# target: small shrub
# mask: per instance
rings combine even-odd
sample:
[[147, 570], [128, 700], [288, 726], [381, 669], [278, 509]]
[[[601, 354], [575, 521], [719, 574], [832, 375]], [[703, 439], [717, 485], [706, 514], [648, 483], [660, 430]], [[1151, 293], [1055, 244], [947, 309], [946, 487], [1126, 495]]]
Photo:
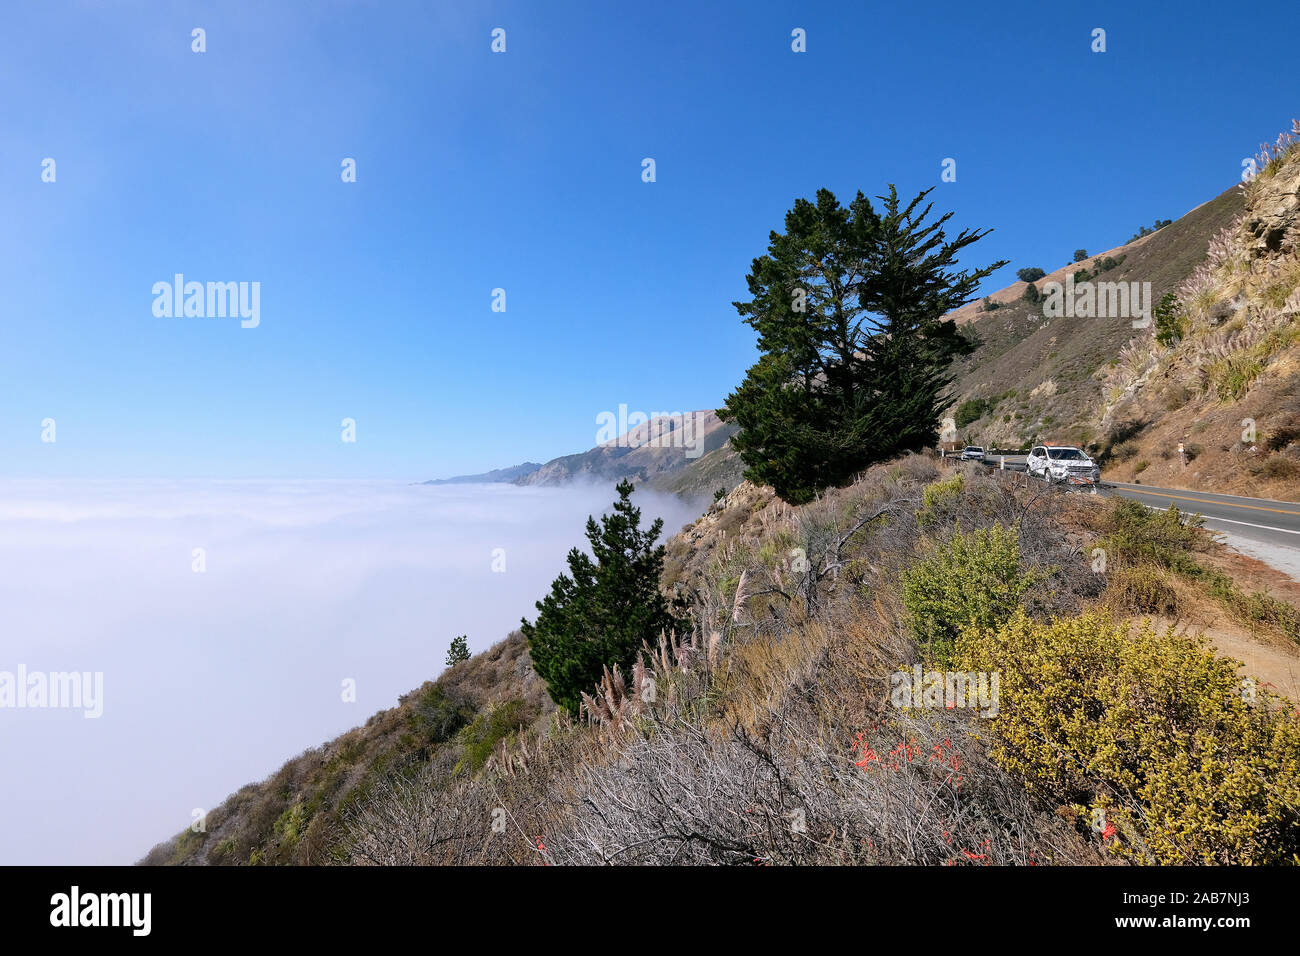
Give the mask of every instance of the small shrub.
[[992, 404], [986, 398], [973, 398], [960, 403], [955, 412], [955, 427], [961, 429], [966, 427], [985, 415], [992, 409]]
[[1182, 304], [1174, 293], [1166, 293], [1154, 309], [1155, 327], [1156, 327], [1155, 338], [1162, 345], [1170, 347], [1186, 336], [1190, 328], [1190, 321]]
[[949, 542], [928, 559], [920, 561], [902, 574], [902, 593], [913, 635], [931, 659], [939, 663], [946, 662], [958, 634], [966, 627], [995, 627], [1006, 621], [1020, 605], [1027, 593], [1048, 575], [1042, 571], [1021, 569], [1018, 528], [995, 524], [989, 528], [966, 533], [958, 529]]
[[467, 640], [467, 635], [462, 635], [452, 639], [446, 659], [446, 667], [452, 667], [461, 662], [469, 660], [470, 656]]
[[474, 714], [474, 709], [467, 699], [449, 692], [440, 684], [433, 684], [419, 695], [412, 714], [412, 726], [431, 744], [439, 744], [449, 739], [468, 723]]
[[1136, 463], [1134, 467], [1134, 473], [1139, 474], [1149, 467], [1150, 463], [1146, 460], [1141, 460]]
[[917, 513], [918, 522], [924, 527], [932, 526], [937, 520], [940, 514], [948, 511], [960, 496], [964, 486], [964, 475], [959, 471], [949, 477], [928, 484], [922, 491], [922, 506]]
[[1017, 276], [1020, 281], [1032, 284], [1044, 277], [1047, 273], [1042, 269], [1038, 267], [1029, 267], [1018, 270]]
[[1300, 425], [1292, 423], [1272, 429], [1263, 445], [1265, 449], [1271, 452], [1280, 451], [1300, 438]]
[[1168, 386], [1165, 391], [1164, 398], [1165, 407], [1167, 411], [1176, 411], [1186, 406], [1193, 396], [1186, 386], [1174, 383]]
[[1130, 460], [1138, 454], [1139, 448], [1136, 442], [1132, 441], [1126, 441], [1117, 445], [1111, 450], [1111, 454], [1114, 459], [1121, 462], [1125, 462]]
[[1120, 567], [1108, 577], [1106, 592], [1112, 606], [1120, 610], [1150, 615], [1173, 616], [1178, 608], [1178, 594], [1165, 572], [1158, 568], [1147, 566]]
[[1153, 511], [1131, 498], [1114, 498], [1101, 523], [1106, 532], [1100, 544], [1106, 550], [1109, 562], [1116, 568], [1135, 565], [1148, 564], [1175, 571], [1188, 571], [1197, 567], [1189, 553], [1201, 545], [1203, 521], [1199, 515], [1184, 515], [1174, 504], [1164, 511]]
[[491, 708], [485, 713], [480, 714], [461, 733], [463, 748], [462, 757], [453, 770], [453, 774], [463, 770], [471, 772], [476, 771], [484, 765], [500, 741], [508, 738], [529, 720], [524, 702], [519, 699], [511, 699]]
[[1260, 690], [1248, 701], [1234, 661], [1218, 657], [1194, 639], [1148, 626], [1133, 636], [1126, 625], [1094, 614], [1044, 625], [1020, 612], [1002, 628], [964, 631], [956, 644], [955, 667], [1001, 673], [999, 712], [991, 721], [997, 739], [990, 752], [999, 764], [1020, 776], [1034, 793], [1071, 806], [1082, 817], [1101, 807], [1107, 824], [1106, 846], [1111, 852], [1138, 862], [1165, 864], [1273, 864], [1293, 861], [1300, 852], [1300, 718]]
[[303, 805], [299, 802], [287, 808], [276, 821], [273, 827], [273, 831], [281, 840], [282, 852], [288, 854], [295, 848], [306, 828], [308, 821], [304, 812]]
[[172, 860], [174, 864], [182, 863], [195, 854], [207, 838], [206, 832], [196, 832], [188, 828], [177, 835]]
[[1300, 473], [1300, 466], [1293, 460], [1284, 455], [1271, 455], [1262, 462], [1261, 473], [1266, 479], [1291, 479]]
[[1207, 370], [1208, 377], [1221, 401], [1236, 401], [1245, 396], [1250, 386], [1262, 371], [1262, 367], [1259, 361], [1247, 355], [1233, 355], [1213, 363]]
[[1300, 643], [1300, 609], [1261, 591], [1245, 592], [1227, 575], [1220, 571], [1205, 569], [1201, 576], [1207, 584], [1211, 595], [1238, 618], [1249, 625], [1262, 626], [1273, 630], [1294, 642]]

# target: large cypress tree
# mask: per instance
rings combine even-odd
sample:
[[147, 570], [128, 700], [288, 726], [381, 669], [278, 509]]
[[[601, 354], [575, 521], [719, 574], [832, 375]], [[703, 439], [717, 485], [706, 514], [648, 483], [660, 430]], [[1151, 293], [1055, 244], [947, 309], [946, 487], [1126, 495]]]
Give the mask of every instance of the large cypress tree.
[[732, 443], [747, 466], [746, 478], [773, 486], [783, 500], [805, 502], [825, 487], [843, 483], [868, 464], [935, 443], [940, 411], [947, 404], [951, 359], [974, 348], [944, 314], [972, 300], [981, 280], [1007, 262], [968, 272], [955, 269], [957, 253], [990, 231], [964, 230], [949, 240], [943, 227], [953, 213], [930, 219], [932, 203], [921, 208], [929, 189], [903, 207], [892, 184], [879, 212], [861, 192], [847, 208], [826, 188], [818, 191], [815, 203], [800, 198], [785, 217], [786, 233], [771, 232], [768, 254], [754, 260], [747, 282], [753, 299], [732, 304], [759, 335], [760, 357], [719, 414], [741, 426]]
[[601, 517], [599, 526], [590, 516], [585, 530], [593, 553], [591, 557], [574, 547], [567, 556], [569, 574], [556, 577], [549, 595], [535, 604], [539, 612], [535, 625], [523, 620], [522, 631], [528, 640], [534, 669], [547, 683], [551, 699], [577, 716], [583, 692], [592, 693], [606, 666], [618, 666], [628, 675], [643, 642], [654, 644], [661, 632], [676, 633], [686, 625], [677, 615], [683, 608], [680, 602], [669, 602], [658, 589], [666, 547], [655, 546], [664, 522], [657, 518], [647, 530], [640, 529], [640, 510], [629, 501], [635, 486], [625, 480], [617, 485], [618, 498], [610, 513]]

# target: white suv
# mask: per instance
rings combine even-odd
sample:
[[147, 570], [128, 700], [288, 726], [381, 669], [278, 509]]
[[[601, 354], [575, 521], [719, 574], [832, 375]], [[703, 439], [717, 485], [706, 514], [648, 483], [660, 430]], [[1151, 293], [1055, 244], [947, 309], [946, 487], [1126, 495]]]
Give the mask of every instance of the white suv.
[[1054, 445], [1038, 445], [1032, 449], [1026, 461], [1026, 469], [1029, 475], [1038, 477], [1048, 482], [1092, 485], [1098, 483], [1100, 470], [1096, 463], [1078, 447]]

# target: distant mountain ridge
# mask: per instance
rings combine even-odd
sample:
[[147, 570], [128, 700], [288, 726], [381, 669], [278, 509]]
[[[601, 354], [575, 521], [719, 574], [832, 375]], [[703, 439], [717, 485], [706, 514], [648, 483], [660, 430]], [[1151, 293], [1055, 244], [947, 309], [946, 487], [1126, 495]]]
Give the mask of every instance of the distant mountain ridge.
[[481, 474], [456, 476], [449, 478], [427, 480], [418, 484], [426, 485], [462, 484], [471, 483], [504, 483], [513, 482], [535, 472], [544, 466], [539, 463], [525, 462], [521, 464], [505, 468], [495, 469]]
[[[554, 487], [585, 480], [614, 483], [626, 479], [688, 496], [704, 491], [692, 482], [676, 483], [670, 488], [671, 479], [725, 446], [737, 428], [722, 422], [714, 410], [700, 410], [679, 415], [658, 416], [630, 427], [625, 432], [586, 451], [558, 457], [540, 465], [529, 462], [480, 474], [425, 481], [420, 484], [506, 483]], [[723, 482], [733, 487], [739, 480], [739, 473]]]

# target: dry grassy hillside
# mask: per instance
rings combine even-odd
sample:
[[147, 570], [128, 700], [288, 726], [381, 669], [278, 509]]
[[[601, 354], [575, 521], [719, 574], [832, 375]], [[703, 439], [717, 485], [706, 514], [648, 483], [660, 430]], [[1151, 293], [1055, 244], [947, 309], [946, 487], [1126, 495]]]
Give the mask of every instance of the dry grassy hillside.
[[[959, 428], [959, 436], [988, 446], [1024, 447], [1036, 438], [1083, 443], [1100, 442], [1104, 437], [1100, 422], [1105, 378], [1134, 333], [1130, 318], [1045, 317], [1042, 306], [1023, 299], [1026, 283], [1020, 281], [988, 297], [1001, 307], [983, 312], [983, 302], [973, 303], [951, 314], [980, 344], [975, 352], [955, 363], [954, 408], [967, 399], [986, 399], [992, 407], [976, 420]], [[1103, 254], [1057, 269], [1035, 283], [1040, 289], [1084, 268], [1099, 282], [1150, 282], [1155, 300], [1182, 283], [1205, 258], [1209, 239], [1241, 213], [1242, 199], [1235, 187], [1154, 233]], [[1098, 274], [1097, 265], [1109, 257], [1120, 264]]]
[[[1210, 241], [1206, 261], [1176, 290], [1177, 300], [1163, 336], [1152, 333], [1134, 339], [1107, 380], [1102, 422], [1117, 439], [1108, 476], [1119, 479], [1293, 500], [1300, 487], [1300, 126], [1300, 122], [1258, 159], [1262, 173], [1245, 188], [1245, 212]], [[1187, 454], [1185, 464], [1176, 451], [1181, 441]]]
[[[1300, 125], [1258, 156], [1260, 175], [1154, 233], [1106, 255], [1123, 261], [1095, 278], [1101, 281], [1150, 281], [1156, 302], [1169, 292], [1168, 315], [1144, 330], [1134, 330], [1127, 318], [1044, 318], [1042, 307], [1018, 298], [1026, 284], [1018, 283], [991, 298], [1003, 305], [990, 313], [973, 304], [955, 314], [982, 342], [977, 352], [958, 363], [953, 412], [971, 398], [988, 402], [973, 421], [959, 420], [959, 438], [991, 446], [1023, 447], [1039, 439], [1077, 442], [1102, 455], [1106, 478], [1293, 500], [1300, 491], [1300, 233]], [[1078, 267], [1072, 265], [1038, 281], [1041, 286]]]

